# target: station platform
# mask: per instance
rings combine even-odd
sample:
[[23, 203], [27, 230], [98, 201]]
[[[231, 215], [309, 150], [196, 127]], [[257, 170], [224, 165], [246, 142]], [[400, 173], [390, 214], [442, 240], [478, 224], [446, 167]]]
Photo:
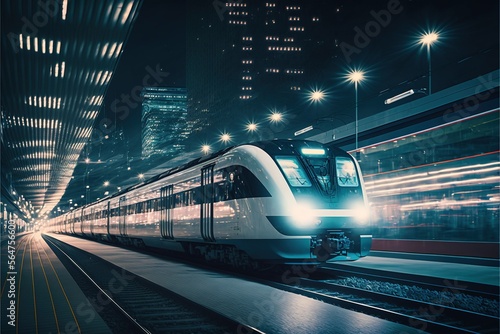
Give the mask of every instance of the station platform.
[[[9, 250], [7, 242], [2, 243], [1, 265], [2, 271], [1, 304], [2, 310], [1, 333], [110, 333], [111, 331], [107, 325], [95, 310], [77, 284], [53, 251], [41, 237], [41, 233], [30, 233], [16, 238], [16, 242]], [[9, 254], [15, 254], [15, 262], [9, 262]]]
[[[445, 279], [451, 281], [458, 281], [489, 285], [496, 287], [500, 287], [500, 270], [498, 261], [490, 260], [486, 262], [479, 259], [462, 258], [425, 255], [387, 252], [372, 252], [367, 256], [352, 262], [338, 262], [332, 263], [336, 266], [355, 267], [389, 271], [407, 274], [434, 277]], [[470, 264], [474, 261], [481, 264]]]
[[357, 333], [421, 333], [417, 328], [395, 323], [321, 302], [313, 299], [233, 276], [210, 271], [191, 266], [187, 264], [171, 262], [133, 251], [70, 236], [48, 233], [48, 236], [55, 238], [100, 257], [124, 269], [141, 276], [177, 294], [195, 302], [215, 312], [266, 333], [334, 333], [338, 332]]

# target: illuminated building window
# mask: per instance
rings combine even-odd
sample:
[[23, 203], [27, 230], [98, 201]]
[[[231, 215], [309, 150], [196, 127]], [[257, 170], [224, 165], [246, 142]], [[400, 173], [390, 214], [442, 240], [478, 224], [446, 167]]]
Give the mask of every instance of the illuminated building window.
[[246, 3], [236, 2], [228, 2], [224, 5], [226, 5], [226, 7], [247, 7], [247, 4]]
[[300, 91], [301, 89], [301, 87], [299, 86], [290, 86], [290, 90], [295, 91]]
[[254, 49], [250, 46], [243, 46], [242, 49], [244, 51], [251, 51]]
[[290, 16], [289, 19], [289, 21], [300, 21], [300, 17], [296, 17]]
[[276, 3], [266, 3], [266, 7], [276, 7]]
[[290, 27], [290, 29], [289, 27], [290, 31], [304, 31], [304, 27]]
[[243, 36], [242, 39], [244, 41], [252, 41], [252, 37], [247, 36]]
[[320, 18], [319, 20], [319, 17], [313, 17], [312, 20], [314, 22], [319, 22]]
[[287, 74], [303, 74], [304, 72], [304, 70], [302, 69], [286, 69], [285, 72]]
[[301, 51], [301, 47], [285, 47], [269, 46], [268, 49], [268, 51]]
[[273, 68], [267, 68], [266, 71], [268, 73], [279, 73], [280, 71], [279, 69]]
[[253, 60], [242, 60], [242, 64], [253, 64]]

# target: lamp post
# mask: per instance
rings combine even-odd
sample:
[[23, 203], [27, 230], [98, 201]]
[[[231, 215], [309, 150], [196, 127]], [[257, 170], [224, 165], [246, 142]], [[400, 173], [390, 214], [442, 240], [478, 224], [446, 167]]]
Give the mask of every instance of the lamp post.
[[364, 72], [363, 72], [359, 70], [353, 70], [348, 73], [347, 79], [348, 78], [350, 82], [354, 83], [355, 87], [355, 146], [356, 152], [358, 149], [358, 83], [362, 81], [364, 78]]
[[433, 43], [437, 41], [439, 36], [438, 34], [434, 32], [429, 32], [431, 33], [426, 33], [421, 36], [420, 41], [421, 44], [427, 46], [428, 71], [428, 92], [429, 96], [432, 92], [431, 85], [431, 79], [432, 75], [431, 68], [431, 62], [430, 47]]

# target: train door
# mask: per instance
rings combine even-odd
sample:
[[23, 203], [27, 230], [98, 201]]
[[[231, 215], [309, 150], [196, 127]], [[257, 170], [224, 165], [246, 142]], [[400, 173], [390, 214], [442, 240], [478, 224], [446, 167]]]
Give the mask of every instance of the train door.
[[110, 201], [108, 201], [104, 211], [105, 213], [106, 230], [109, 237], [110, 231], [110, 218], [111, 214], [110, 209]]
[[161, 208], [160, 229], [161, 237], [166, 238], [173, 239], [173, 205], [174, 201], [173, 192], [173, 185], [169, 185], [161, 189]]
[[90, 232], [92, 236], [94, 233], [95, 214], [95, 208], [93, 207], [91, 208], [90, 217]]
[[127, 208], [126, 201], [126, 196], [121, 196], [119, 202], [119, 215], [120, 213], [118, 225], [119, 228], [119, 232], [121, 236], [127, 236], [126, 225]]
[[72, 235], [73, 234], [75, 233], [74, 228], [74, 226], [77, 214], [75, 213], [77, 212], [73, 212], [72, 214], [71, 212], [70, 218], [71, 216], [69, 223], [70, 224], [69, 227], [69, 231]]
[[86, 214], [88, 211], [88, 209], [85, 209], [84, 211], [83, 207], [81, 211], [80, 224], [80, 229], [79, 233], [83, 235], [84, 231], [84, 224], [87, 223], [86, 216], [87, 218]]
[[200, 225], [201, 235], [204, 240], [209, 241], [215, 241], [214, 233], [213, 228], [214, 223], [213, 219], [214, 205], [214, 189], [213, 185], [214, 181], [214, 164], [207, 166], [203, 167], [201, 171], [201, 202]]

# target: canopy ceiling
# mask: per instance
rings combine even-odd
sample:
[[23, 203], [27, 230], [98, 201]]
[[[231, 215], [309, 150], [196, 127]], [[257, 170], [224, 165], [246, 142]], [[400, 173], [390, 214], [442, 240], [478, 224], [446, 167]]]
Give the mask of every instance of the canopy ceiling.
[[1, 109], [2, 131], [2, 179], [9, 184], [2, 186], [2, 191], [12, 192], [29, 204], [24, 208], [28, 215], [42, 216], [56, 206], [65, 191], [84, 145], [90, 138], [94, 123], [103, 103], [104, 96], [143, 0], [9, 0], [1, 1]]

